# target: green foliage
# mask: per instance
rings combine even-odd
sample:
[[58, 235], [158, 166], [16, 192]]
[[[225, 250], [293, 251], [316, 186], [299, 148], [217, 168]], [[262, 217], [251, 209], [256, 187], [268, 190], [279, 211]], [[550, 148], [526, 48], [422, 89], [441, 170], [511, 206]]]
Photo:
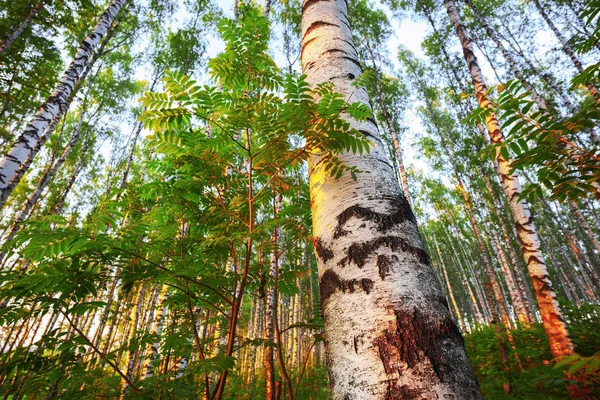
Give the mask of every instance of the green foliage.
[[[600, 362], [598, 351], [600, 350], [600, 337], [596, 331], [599, 320], [597, 306], [567, 307], [564, 310], [578, 354], [555, 361], [550, 354], [546, 336], [542, 324], [535, 324], [530, 329], [520, 328], [512, 331], [515, 348], [509, 347], [510, 371], [508, 375], [504, 372], [498, 344], [498, 334], [493, 327], [484, 327], [465, 336], [466, 346], [470, 362], [479, 380], [485, 399], [516, 398], [557, 399], [569, 398], [565, 388], [566, 384], [574, 386], [577, 393], [583, 398], [597, 392], [600, 388], [599, 374]], [[504, 394], [503, 382], [510, 382], [513, 392], [509, 395]], [[517, 352], [524, 370], [520, 371], [515, 359], [515, 351]]]
[[597, 145], [585, 138], [600, 120], [600, 109], [594, 101], [586, 102], [575, 115], [562, 119], [554, 117], [545, 110], [538, 110], [518, 81], [513, 80], [500, 87], [499, 93], [492, 107], [476, 109], [468, 119], [484, 124], [493, 111], [497, 113], [499, 120], [502, 124], [506, 140], [501, 144], [489, 146], [485, 151], [485, 156], [493, 160], [500, 154], [506, 159], [512, 159], [512, 170], [520, 170], [535, 167], [539, 185], [532, 185], [522, 191], [522, 197], [543, 196], [542, 187], [547, 188], [552, 194], [551, 198], [563, 201], [568, 198], [584, 197], [597, 191], [595, 186], [600, 179], [600, 159]]

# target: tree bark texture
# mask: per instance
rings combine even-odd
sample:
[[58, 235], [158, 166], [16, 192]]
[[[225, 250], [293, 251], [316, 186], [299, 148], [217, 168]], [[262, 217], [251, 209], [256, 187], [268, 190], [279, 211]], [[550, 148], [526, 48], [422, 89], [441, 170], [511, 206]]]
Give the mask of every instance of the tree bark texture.
[[[510, 172], [510, 161], [498, 154], [497, 159], [499, 174], [503, 189], [508, 199], [513, 217], [515, 221], [518, 240], [532, 281], [543, 324], [549, 339], [551, 352], [556, 357], [572, 354], [574, 349], [565, 324], [540, 248], [537, 232], [527, 203], [519, 198], [521, 187], [517, 175]], [[443, 0], [450, 18], [462, 45], [464, 57], [470, 73], [479, 104], [483, 108], [490, 107], [490, 101], [487, 96], [488, 89], [485, 83], [482, 72], [472, 48], [472, 43], [461, 21], [457, 10], [452, 0]], [[505, 140], [495, 113], [491, 113], [487, 118], [486, 125], [490, 140], [494, 144], [499, 144]]]
[[[321, 305], [325, 323], [325, 340], [332, 390], [334, 399], [395, 399], [410, 398], [433, 399], [442, 398], [481, 399], [479, 387], [468, 363], [461, 334], [451, 318], [446, 301], [436, 281], [420, 239], [415, 218], [394, 174], [376, 125], [373, 121], [359, 122], [349, 120], [351, 126], [367, 136], [374, 144], [369, 154], [361, 156], [349, 153], [339, 154], [340, 160], [348, 166], [356, 166], [362, 171], [355, 182], [348, 173], [336, 180], [324, 168], [318, 156], [313, 156], [309, 164], [310, 187], [313, 218], [313, 242], [318, 262]], [[347, 100], [370, 104], [365, 89], [352, 87], [352, 82], [362, 71], [352, 39], [346, 0], [304, 0], [302, 8], [302, 66], [311, 86], [330, 81]]]

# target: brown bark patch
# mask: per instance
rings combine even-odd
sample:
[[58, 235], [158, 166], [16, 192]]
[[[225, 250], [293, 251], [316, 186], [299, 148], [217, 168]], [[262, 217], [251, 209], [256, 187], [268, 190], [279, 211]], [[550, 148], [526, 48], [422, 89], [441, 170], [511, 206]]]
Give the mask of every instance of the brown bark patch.
[[545, 293], [553, 292], [555, 290], [553, 290], [549, 276], [546, 274], [541, 276], [535, 275], [531, 277], [532, 282], [535, 292], [538, 293], [544, 292]]
[[372, 222], [377, 225], [376, 229], [380, 232], [385, 232], [398, 225], [408, 220], [412, 222], [416, 225], [416, 220], [408, 202], [402, 195], [394, 196], [391, 202], [395, 208], [389, 213], [380, 213], [368, 208], [362, 207], [358, 205], [352, 206], [343, 211], [337, 217], [338, 224], [334, 232], [334, 239], [347, 235], [349, 232], [343, 229], [344, 225], [352, 218], [357, 218]]
[[368, 294], [373, 290], [374, 283], [370, 278], [343, 280], [331, 269], [327, 269], [321, 278], [320, 283], [320, 290], [321, 304], [324, 305], [327, 300], [336, 292], [339, 291], [353, 293], [359, 289]]
[[442, 353], [443, 341], [449, 341], [455, 344], [463, 345], [463, 339], [458, 329], [449, 316], [445, 315], [440, 321], [431, 323], [421, 311], [417, 310], [410, 312], [395, 309], [395, 328], [385, 330], [383, 334], [374, 340], [374, 345], [378, 349], [380, 358], [387, 374], [391, 374], [397, 371], [401, 374], [404, 367], [399, 361], [406, 364], [411, 369], [421, 362], [426, 362], [430, 365], [438, 379], [443, 382], [444, 373], [451, 370], [452, 366], [446, 365]]
[[320, 286], [320, 295], [321, 305], [323, 306], [326, 301], [330, 298], [330, 296], [340, 289], [341, 285], [339, 276], [331, 269], [327, 269], [321, 278], [319, 288]]
[[386, 236], [362, 243], [354, 243], [348, 248], [346, 257], [339, 262], [338, 265], [345, 266], [353, 262], [360, 268], [364, 267], [367, 261], [367, 259], [373, 255], [378, 248], [385, 246], [395, 252], [399, 250], [405, 253], [409, 253], [418, 259], [422, 263], [428, 265], [429, 263], [429, 257], [423, 249], [410, 245], [407, 240], [401, 238], [396, 236]]
[[334, 258], [334, 254], [332, 250], [326, 247], [325, 246], [322, 241], [320, 237], [316, 237], [314, 238], [313, 239], [313, 245], [315, 249], [317, 256], [321, 259], [324, 264], [333, 258]]
[[398, 386], [395, 380], [388, 381], [388, 386], [384, 400], [406, 400], [417, 399], [422, 398], [423, 391], [419, 389], [415, 388], [411, 388], [406, 385]]

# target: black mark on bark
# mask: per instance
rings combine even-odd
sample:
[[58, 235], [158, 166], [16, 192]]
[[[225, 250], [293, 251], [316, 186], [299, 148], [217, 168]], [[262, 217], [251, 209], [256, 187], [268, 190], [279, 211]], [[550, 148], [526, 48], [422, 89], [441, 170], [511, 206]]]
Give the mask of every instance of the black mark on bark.
[[340, 58], [346, 59], [350, 61], [354, 64], [359, 67], [359, 68], [362, 73], [362, 67], [359, 61], [354, 58], [346, 56], [344, 56]]
[[339, 25], [323, 21], [317, 21], [313, 23], [307, 28], [307, 29], [303, 37], [304, 38], [311, 32], [319, 28], [326, 26], [331, 26], [339, 28]]
[[331, 297], [331, 295], [338, 291], [353, 293], [357, 290], [360, 289], [369, 295], [372, 290], [374, 285], [373, 280], [366, 278], [345, 280], [340, 278], [332, 269], [328, 269], [321, 278], [320, 283], [320, 289], [321, 305], [323, 306], [327, 300]]
[[379, 273], [380, 276], [382, 280], [385, 280], [386, 275], [389, 273], [391, 265], [391, 261], [390, 260], [387, 256], [383, 255], [378, 255], [377, 261], [377, 265]]
[[343, 230], [344, 225], [352, 218], [358, 218], [376, 223], [378, 232], [385, 232], [407, 220], [413, 222], [416, 226], [416, 220], [408, 202], [402, 195], [397, 195], [389, 202], [393, 207], [392, 211], [388, 213], [380, 213], [368, 208], [362, 207], [358, 205], [352, 206], [348, 208], [338, 215], [337, 219], [338, 223], [334, 233], [334, 239], [344, 236], [349, 232]]
[[330, 1], [328, 0], [309, 0], [303, 5], [302, 9], [302, 13], [304, 13], [306, 9], [307, 9], [311, 6], [321, 1]]
[[395, 252], [399, 250], [405, 253], [410, 253], [419, 260], [423, 264], [429, 264], [429, 258], [427, 254], [423, 249], [410, 245], [406, 240], [396, 236], [386, 236], [362, 243], [354, 243], [348, 248], [346, 257], [337, 264], [343, 267], [353, 262], [360, 268], [364, 267], [369, 257], [378, 249], [384, 246]]
[[335, 257], [333, 251], [326, 247], [325, 246], [322, 241], [320, 237], [316, 237], [314, 238], [313, 239], [313, 243], [317, 256], [325, 263]]

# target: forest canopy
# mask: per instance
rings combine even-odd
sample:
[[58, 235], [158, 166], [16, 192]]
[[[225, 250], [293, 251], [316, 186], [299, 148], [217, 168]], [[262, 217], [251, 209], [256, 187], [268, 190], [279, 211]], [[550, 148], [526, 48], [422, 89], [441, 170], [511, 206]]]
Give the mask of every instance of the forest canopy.
[[209, 0], [0, 0], [0, 394], [5, 399], [137, 398], [142, 399], [400, 399], [449, 398], [592, 399], [600, 393], [600, 132], [600, 1], [596, 0], [350, 0], [220, 1]]

